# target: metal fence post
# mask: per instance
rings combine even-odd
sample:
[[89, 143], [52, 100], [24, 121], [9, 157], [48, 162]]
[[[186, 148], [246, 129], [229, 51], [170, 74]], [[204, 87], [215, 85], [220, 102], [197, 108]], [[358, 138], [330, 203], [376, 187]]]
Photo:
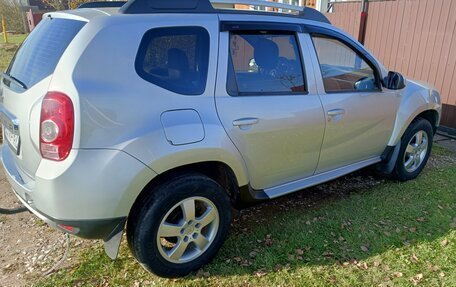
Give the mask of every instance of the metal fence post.
[[368, 0], [362, 0], [361, 7], [361, 16], [359, 33], [358, 37], [358, 41], [362, 44], [364, 45], [366, 29], [368, 13]]
[[6, 22], [4, 17], [2, 14], [2, 18], [1, 20], [2, 24], [2, 28], [4, 40], [5, 43], [8, 43], [8, 37], [6, 29]]

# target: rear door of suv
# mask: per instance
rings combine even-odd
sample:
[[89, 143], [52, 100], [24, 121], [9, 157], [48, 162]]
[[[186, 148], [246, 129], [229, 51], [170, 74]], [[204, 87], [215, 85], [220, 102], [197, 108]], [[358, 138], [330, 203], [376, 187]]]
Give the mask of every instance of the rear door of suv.
[[220, 46], [216, 93], [216, 104], [220, 119], [229, 136], [241, 153], [247, 165], [251, 187], [255, 189], [264, 189], [313, 175], [317, 166], [324, 133], [325, 123], [322, 106], [315, 87], [311, 61], [300, 25], [282, 23], [233, 21], [226, 19], [221, 22]]
[[39, 148], [39, 125], [41, 101], [48, 91], [52, 75], [61, 57], [73, 39], [87, 22], [70, 19], [45, 17], [26, 39], [16, 53], [2, 79], [0, 85], [1, 103], [0, 107], [5, 141], [9, 144], [3, 148], [10, 150], [4, 151], [3, 156], [13, 158], [24, 181], [27, 182], [27, 178], [32, 179], [41, 160]]

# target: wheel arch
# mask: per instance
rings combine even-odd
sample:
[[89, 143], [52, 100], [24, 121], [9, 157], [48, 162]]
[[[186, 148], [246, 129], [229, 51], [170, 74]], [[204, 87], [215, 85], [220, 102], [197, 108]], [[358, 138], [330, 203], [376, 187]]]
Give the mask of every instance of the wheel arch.
[[410, 81], [408, 88], [404, 91], [403, 98], [397, 112], [394, 127], [389, 141], [388, 146], [392, 147], [396, 146], [411, 123], [418, 118], [423, 118], [429, 121], [431, 124], [435, 133], [439, 125], [441, 108], [440, 101], [438, 98], [432, 97], [432, 92], [428, 89], [424, 88]]
[[231, 201], [232, 206], [235, 206], [240, 200], [239, 181], [233, 169], [227, 164], [221, 161], [216, 161], [204, 161], [191, 163], [169, 169], [159, 174], [150, 181], [141, 191], [134, 202], [130, 210], [130, 214], [137, 208], [138, 204], [142, 202], [150, 193], [155, 187], [166, 181], [186, 173], [199, 173], [208, 177], [215, 181], [222, 186], [227, 193]]
[[435, 134], [439, 125], [439, 114], [436, 110], [432, 109], [427, 109], [429, 110], [426, 110], [417, 115], [412, 121], [412, 122], [419, 118], [421, 118], [425, 119], [430, 122], [431, 125], [433, 129], [433, 133]]
[[400, 141], [408, 127], [414, 122], [419, 119], [424, 119], [430, 122], [434, 134], [436, 134], [439, 123], [439, 111], [432, 109], [427, 109], [417, 114], [415, 117], [411, 118], [409, 122], [405, 127], [397, 140], [397, 143], [394, 145], [388, 145], [382, 155], [382, 163], [377, 167], [382, 173], [388, 174], [392, 172], [398, 157], [401, 146], [401, 142]]

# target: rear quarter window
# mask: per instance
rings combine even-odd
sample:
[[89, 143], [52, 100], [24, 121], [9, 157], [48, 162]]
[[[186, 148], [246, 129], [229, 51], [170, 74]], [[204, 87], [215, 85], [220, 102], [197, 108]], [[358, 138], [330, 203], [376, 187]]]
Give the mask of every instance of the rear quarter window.
[[209, 54], [209, 35], [206, 29], [199, 27], [169, 27], [165, 28], [158, 28], [150, 30], [145, 34], [141, 42], [136, 60], [136, 71], [143, 79], [163, 88], [176, 93], [187, 95], [199, 95], [204, 93], [207, 79]]
[[25, 84], [29, 88], [53, 73], [61, 57], [68, 46], [76, 35], [86, 23], [81, 21], [48, 17], [43, 19], [27, 38], [21, 46], [14, 57], [7, 71], [8, 74]]

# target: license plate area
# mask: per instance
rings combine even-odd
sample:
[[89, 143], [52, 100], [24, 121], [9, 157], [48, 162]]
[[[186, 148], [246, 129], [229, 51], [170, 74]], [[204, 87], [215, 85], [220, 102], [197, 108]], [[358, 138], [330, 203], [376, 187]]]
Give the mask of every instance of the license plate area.
[[4, 135], [3, 135], [7, 142], [10, 147], [16, 155], [19, 155], [20, 151], [20, 146], [21, 142], [20, 139], [19, 126], [16, 120], [14, 120], [3, 111], [0, 111], [0, 120], [2, 124], [4, 133]]

